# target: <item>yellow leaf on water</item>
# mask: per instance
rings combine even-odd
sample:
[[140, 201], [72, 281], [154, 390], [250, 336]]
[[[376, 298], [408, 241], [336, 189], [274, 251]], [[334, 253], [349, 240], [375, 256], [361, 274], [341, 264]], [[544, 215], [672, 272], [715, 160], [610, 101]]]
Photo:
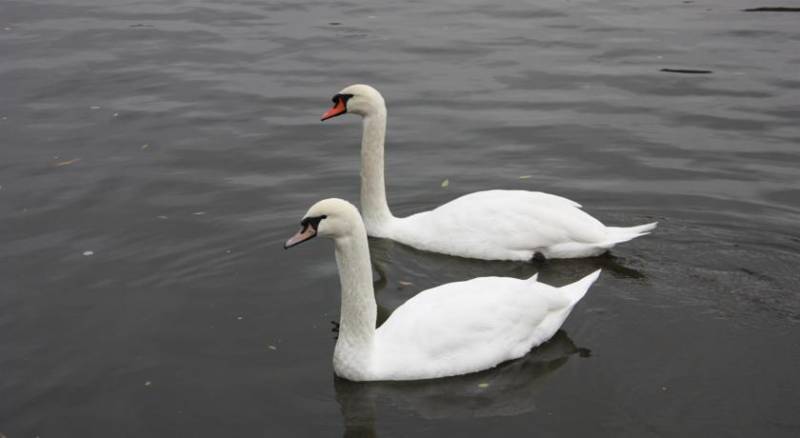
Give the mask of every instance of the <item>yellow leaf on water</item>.
[[75, 159], [68, 160], [55, 163], [55, 166], [58, 167], [66, 166], [77, 162], [81, 160], [79, 158], [75, 158]]
[[486, 383], [485, 382], [478, 384], [478, 387], [481, 388], [485, 388], [489, 387], [489, 383]]
[[445, 188], [449, 186], [449, 179], [446, 179], [442, 181], [441, 186], [443, 188]]

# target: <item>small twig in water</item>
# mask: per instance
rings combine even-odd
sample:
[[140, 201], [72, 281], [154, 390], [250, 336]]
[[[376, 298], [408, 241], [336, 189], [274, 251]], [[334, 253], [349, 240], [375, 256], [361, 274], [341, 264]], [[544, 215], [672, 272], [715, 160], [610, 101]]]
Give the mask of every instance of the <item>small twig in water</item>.
[[687, 69], [679, 69], [663, 68], [659, 71], [666, 72], [674, 73], [691, 74], [709, 74], [713, 72], [710, 70]]

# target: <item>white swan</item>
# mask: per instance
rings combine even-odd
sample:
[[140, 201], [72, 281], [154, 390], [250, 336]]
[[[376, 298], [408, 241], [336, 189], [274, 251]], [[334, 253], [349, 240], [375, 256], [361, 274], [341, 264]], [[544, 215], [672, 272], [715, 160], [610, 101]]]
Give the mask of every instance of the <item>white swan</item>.
[[383, 97], [378, 91], [368, 85], [356, 84], [345, 88], [333, 97], [334, 106], [322, 116], [322, 121], [346, 113], [354, 113], [363, 116], [363, 132], [361, 150], [361, 207], [367, 232], [371, 236], [391, 239], [422, 250], [478, 259], [527, 261], [534, 257], [559, 258], [576, 258], [600, 255], [619, 243], [647, 234], [656, 227], [657, 222], [631, 227], [608, 227], [580, 209], [580, 204], [559, 196], [538, 192], [518, 190], [494, 190], [477, 192], [465, 195], [435, 209], [403, 218], [393, 217], [386, 199], [384, 175], [384, 144], [387, 112]]
[[521, 357], [534, 347], [546, 341], [554, 335], [575, 305], [599, 276], [599, 270], [572, 284], [556, 288], [537, 282], [535, 276], [526, 280], [504, 277], [482, 277], [443, 285], [421, 292], [396, 309], [382, 326], [376, 329], [377, 308], [374, 294], [367, 236], [363, 221], [354, 205], [339, 199], [325, 199], [312, 206], [301, 221], [302, 229], [285, 242], [284, 248], [289, 248], [318, 235], [333, 239], [341, 286], [341, 302], [339, 336], [335, 348], [333, 362], [335, 374], [352, 381], [407, 380], [425, 379], [464, 374], [494, 367], [500, 363]]

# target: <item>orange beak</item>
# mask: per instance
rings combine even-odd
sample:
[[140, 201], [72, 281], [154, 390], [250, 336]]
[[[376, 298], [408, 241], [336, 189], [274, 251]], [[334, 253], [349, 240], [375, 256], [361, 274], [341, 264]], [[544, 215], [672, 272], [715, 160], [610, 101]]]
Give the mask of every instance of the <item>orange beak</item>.
[[321, 120], [322, 121], [344, 114], [347, 110], [344, 100], [345, 99], [339, 98], [332, 108], [331, 108], [326, 112], [322, 115]]

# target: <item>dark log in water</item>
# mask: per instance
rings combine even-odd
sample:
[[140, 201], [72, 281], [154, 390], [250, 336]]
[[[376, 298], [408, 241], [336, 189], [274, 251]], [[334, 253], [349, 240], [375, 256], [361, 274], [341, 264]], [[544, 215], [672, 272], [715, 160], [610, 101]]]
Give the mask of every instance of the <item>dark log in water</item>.
[[800, 7], [756, 7], [754, 8], [743, 9], [744, 12], [800, 12]]
[[713, 72], [710, 70], [688, 69], [677, 69], [667, 68], [663, 68], [659, 71], [666, 72], [674, 73], [689, 74], [710, 74]]

